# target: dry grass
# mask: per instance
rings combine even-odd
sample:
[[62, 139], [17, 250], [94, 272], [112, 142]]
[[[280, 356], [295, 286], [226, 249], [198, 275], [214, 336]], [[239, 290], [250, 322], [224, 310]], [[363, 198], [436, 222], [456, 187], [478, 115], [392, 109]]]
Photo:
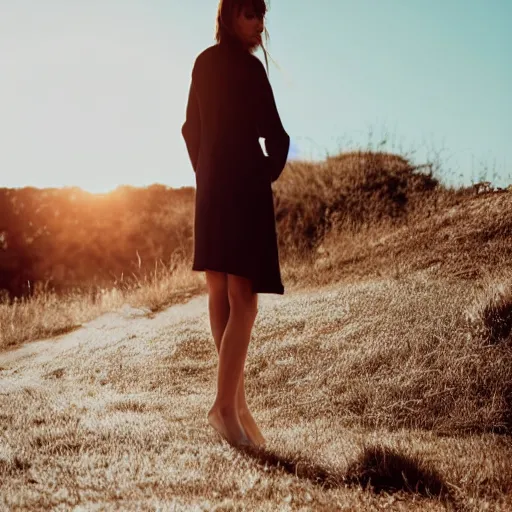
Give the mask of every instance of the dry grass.
[[205, 420], [214, 397], [216, 353], [209, 328], [206, 295], [148, 317], [143, 311], [132, 310], [130, 320], [113, 313], [97, 319], [56, 342], [35, 342], [4, 354], [0, 376], [0, 406], [3, 432], [0, 447], [0, 491], [5, 507], [35, 510], [81, 506], [89, 510], [155, 510], [375, 510], [386, 507], [396, 510], [506, 510], [512, 506], [512, 474], [509, 463], [512, 452], [509, 435], [496, 435], [510, 429], [510, 404], [505, 401], [512, 378], [512, 352], [506, 343], [484, 343], [481, 325], [467, 319], [485, 294], [490, 297], [492, 287], [477, 288], [470, 282], [433, 279], [423, 272], [403, 278], [350, 283], [278, 296], [262, 296], [246, 369], [248, 401], [269, 442], [265, 451], [239, 452], [219, 440]]
[[505, 275], [489, 283], [486, 292], [482, 294], [472, 311], [467, 315], [470, 321], [481, 330], [482, 338], [493, 344], [504, 343], [509, 343], [512, 347], [512, 275], [509, 271], [509, 276]]
[[282, 252], [286, 260], [290, 254], [302, 254], [316, 248], [333, 228], [337, 230], [358, 230], [367, 225], [375, 225], [383, 221], [395, 226], [420, 213], [424, 215], [446, 203], [452, 203], [456, 194], [445, 190], [430, 173], [418, 172], [418, 168], [413, 166], [402, 156], [385, 153], [358, 151], [331, 157], [320, 163], [296, 162], [290, 163], [280, 179], [275, 184], [276, 216]]
[[28, 341], [59, 336], [79, 328], [82, 324], [95, 318], [102, 314], [128, 305], [139, 308], [145, 308], [149, 316], [169, 306], [187, 301], [190, 297], [206, 292], [204, 276], [190, 271], [188, 261], [178, 260], [169, 267], [157, 266], [152, 274], [140, 279], [132, 279], [111, 288], [92, 293], [85, 293], [81, 289], [62, 295], [49, 291], [39, 290], [30, 298], [15, 299], [14, 304], [0, 303], [0, 351], [12, 348]]
[[[426, 271], [434, 278], [485, 280], [489, 275], [509, 272], [512, 259], [512, 193], [495, 192], [483, 195], [461, 197], [455, 203], [427, 216], [420, 215], [399, 224], [386, 221], [354, 228], [334, 228], [327, 233], [318, 247], [309, 257], [307, 265], [297, 266], [292, 277], [294, 282], [306, 283], [311, 286], [322, 286], [330, 283], [358, 279], [366, 280], [384, 277], [395, 278], [406, 276], [411, 272]], [[311, 265], [316, 271], [311, 273]]]

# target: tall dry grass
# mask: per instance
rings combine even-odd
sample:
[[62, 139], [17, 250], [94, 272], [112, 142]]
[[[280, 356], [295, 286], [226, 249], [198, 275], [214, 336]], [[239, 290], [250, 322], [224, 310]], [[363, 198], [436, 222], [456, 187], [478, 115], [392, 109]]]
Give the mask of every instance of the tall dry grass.
[[138, 276], [134, 274], [125, 278], [121, 278], [110, 288], [88, 291], [78, 288], [74, 291], [61, 294], [39, 287], [30, 298], [15, 299], [12, 303], [4, 302], [0, 304], [0, 350], [10, 349], [25, 342], [58, 336], [80, 328], [82, 324], [107, 312], [115, 310], [127, 304], [133, 307], [144, 309], [149, 317], [169, 306], [187, 301], [191, 297], [205, 292], [206, 288], [204, 276], [190, 271], [190, 262], [176, 253], [169, 265], [156, 264], [153, 273]]

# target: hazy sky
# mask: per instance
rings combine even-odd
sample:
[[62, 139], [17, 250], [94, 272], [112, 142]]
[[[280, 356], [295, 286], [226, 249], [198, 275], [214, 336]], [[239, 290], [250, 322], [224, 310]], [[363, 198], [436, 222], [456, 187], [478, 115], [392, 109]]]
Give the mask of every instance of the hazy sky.
[[[512, 0], [272, 0], [266, 21], [271, 37], [269, 50], [280, 69], [270, 64], [270, 78], [284, 125], [292, 139], [293, 148], [299, 158], [321, 159], [327, 154], [378, 145], [387, 136], [383, 150], [409, 154], [417, 164], [437, 155], [450, 182], [478, 180], [484, 172], [489, 180], [496, 171], [495, 184], [512, 183], [512, 55]], [[214, 43], [215, 0], [0, 0], [0, 187], [58, 187], [76, 185], [93, 192], [106, 192], [122, 184], [141, 186], [159, 183], [177, 187], [196, 184], [181, 133], [193, 61], [199, 52]]]

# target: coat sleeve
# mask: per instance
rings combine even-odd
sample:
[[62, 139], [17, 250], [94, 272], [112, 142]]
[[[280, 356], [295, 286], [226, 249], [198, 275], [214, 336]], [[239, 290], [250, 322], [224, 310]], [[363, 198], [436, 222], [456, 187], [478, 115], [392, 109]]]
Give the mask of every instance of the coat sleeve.
[[201, 122], [199, 105], [195, 87], [194, 75], [193, 74], [189, 90], [188, 101], [186, 109], [186, 118], [181, 131], [186, 144], [187, 149], [194, 172], [197, 172], [197, 164], [199, 153], [201, 130]]
[[268, 155], [270, 165], [271, 181], [274, 182], [279, 178], [285, 166], [287, 160], [290, 144], [290, 138], [283, 126], [278, 112], [272, 88], [265, 70], [262, 63], [256, 57], [257, 77], [256, 84], [257, 88], [256, 93], [257, 100], [256, 109], [256, 113], [259, 136], [265, 138], [265, 145]]

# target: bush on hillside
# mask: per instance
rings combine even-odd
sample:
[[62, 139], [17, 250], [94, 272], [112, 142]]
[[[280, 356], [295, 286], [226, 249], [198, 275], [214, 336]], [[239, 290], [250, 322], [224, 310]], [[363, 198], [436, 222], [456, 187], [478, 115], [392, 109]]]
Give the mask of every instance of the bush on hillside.
[[438, 180], [429, 172], [420, 172], [405, 157], [384, 153], [363, 152], [359, 151], [331, 157], [322, 163], [291, 162], [282, 177], [276, 184], [276, 217], [280, 239], [280, 245], [284, 253], [309, 251], [319, 244], [327, 232], [334, 227], [357, 229], [366, 224], [384, 221], [401, 222], [419, 208], [424, 208], [426, 203], [440, 187]]

